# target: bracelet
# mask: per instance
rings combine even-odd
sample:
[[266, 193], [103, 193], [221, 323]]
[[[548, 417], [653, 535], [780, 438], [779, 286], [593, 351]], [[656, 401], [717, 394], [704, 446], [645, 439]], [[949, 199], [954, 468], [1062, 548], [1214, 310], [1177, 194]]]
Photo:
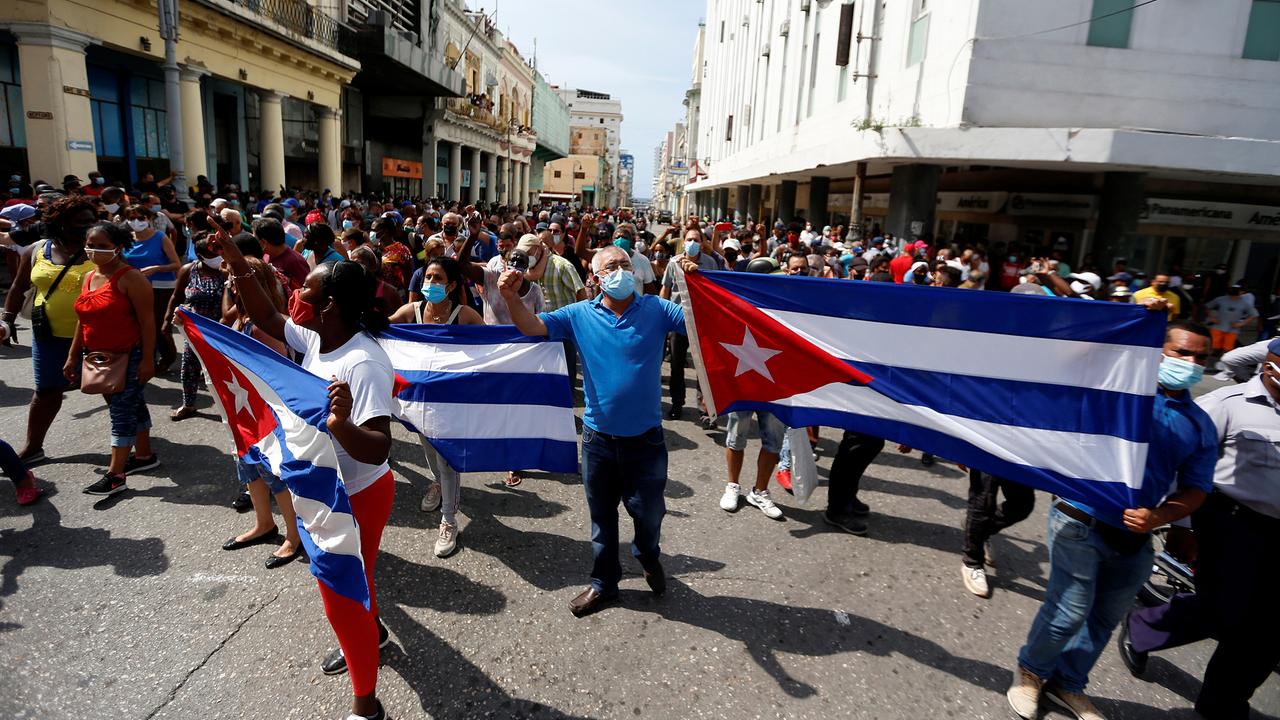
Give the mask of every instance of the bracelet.
[[236, 274], [233, 273], [229, 276], [234, 279], [247, 279], [253, 277], [254, 273], [252, 269], [247, 272], [243, 274]]

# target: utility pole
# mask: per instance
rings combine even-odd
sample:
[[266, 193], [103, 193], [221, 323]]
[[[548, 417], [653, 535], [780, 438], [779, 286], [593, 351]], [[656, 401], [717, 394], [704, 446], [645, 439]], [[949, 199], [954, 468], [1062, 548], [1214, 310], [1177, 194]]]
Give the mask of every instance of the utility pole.
[[179, 70], [176, 57], [176, 45], [179, 34], [178, 0], [157, 0], [159, 27], [159, 33], [164, 42], [164, 68], [167, 127], [170, 168], [175, 177], [171, 184], [175, 187], [178, 201], [185, 203], [190, 201], [185, 173], [185, 167]]

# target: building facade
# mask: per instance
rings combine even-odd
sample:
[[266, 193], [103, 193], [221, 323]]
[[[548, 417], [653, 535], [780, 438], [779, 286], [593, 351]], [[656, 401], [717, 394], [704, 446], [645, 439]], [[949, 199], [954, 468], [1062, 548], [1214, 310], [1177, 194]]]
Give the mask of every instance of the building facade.
[[536, 139], [535, 149], [531, 166], [531, 192], [536, 200], [544, 190], [545, 176], [545, 167], [548, 162], [567, 157], [569, 152], [570, 144], [569, 116], [567, 105], [538, 72], [534, 67], [533, 111], [532, 124]]
[[1226, 0], [1216, 3], [1137, 3], [1130, 0], [1076, 0], [1030, 4], [1016, 0], [912, 0], [899, 3], [852, 3], [833, 0], [709, 0], [701, 47], [702, 61], [691, 189], [699, 212], [715, 215], [883, 226], [898, 235], [987, 241], [1030, 251], [1067, 246], [1070, 258], [1123, 256], [1147, 272], [1177, 266], [1188, 272], [1224, 263], [1262, 289], [1274, 286], [1280, 252], [1280, 228], [1269, 220], [1280, 215], [1280, 125], [1269, 120], [1280, 106], [1280, 16], [1271, 0]]
[[622, 206], [630, 206], [633, 198], [634, 182], [634, 156], [625, 150], [621, 150], [619, 155], [618, 172], [618, 198], [617, 205]]
[[609, 94], [587, 90], [568, 88], [555, 88], [565, 102], [569, 110], [571, 131], [580, 128], [604, 129], [606, 135], [604, 160], [605, 166], [600, 188], [594, 192], [597, 205], [613, 207], [618, 206], [618, 191], [620, 160], [620, 137], [623, 118], [621, 101], [612, 98]]

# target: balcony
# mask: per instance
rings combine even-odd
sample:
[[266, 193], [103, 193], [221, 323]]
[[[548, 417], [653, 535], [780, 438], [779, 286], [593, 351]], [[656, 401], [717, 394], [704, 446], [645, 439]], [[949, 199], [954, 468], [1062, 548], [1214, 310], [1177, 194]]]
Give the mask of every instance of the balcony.
[[[358, 40], [355, 31], [331, 17], [315, 9], [304, 0], [201, 0], [204, 4], [231, 14], [283, 37], [301, 47], [326, 56], [336, 55], [351, 59], [358, 57]], [[346, 64], [354, 64], [349, 59]]]

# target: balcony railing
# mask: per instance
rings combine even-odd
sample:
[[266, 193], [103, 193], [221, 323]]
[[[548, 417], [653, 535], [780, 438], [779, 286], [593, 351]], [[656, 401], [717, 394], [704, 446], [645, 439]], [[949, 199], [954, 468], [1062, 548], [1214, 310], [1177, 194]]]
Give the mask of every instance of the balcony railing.
[[327, 15], [316, 10], [304, 0], [223, 0], [229, 3], [246, 9], [276, 23], [288, 31], [337, 51], [350, 57], [358, 56], [358, 40], [355, 31]]

